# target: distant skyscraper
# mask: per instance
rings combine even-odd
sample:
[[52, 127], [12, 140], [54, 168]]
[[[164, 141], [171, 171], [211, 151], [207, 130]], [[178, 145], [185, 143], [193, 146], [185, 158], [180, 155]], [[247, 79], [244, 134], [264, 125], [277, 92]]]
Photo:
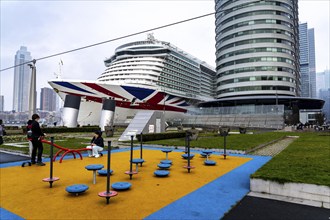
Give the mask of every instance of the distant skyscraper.
[[319, 98], [325, 101], [325, 103], [322, 110], [326, 117], [328, 122], [330, 122], [330, 88], [328, 89], [320, 89], [319, 92]]
[[27, 47], [21, 45], [20, 50], [18, 50], [15, 56], [15, 66], [20, 65], [14, 68], [14, 79], [13, 100], [13, 109], [17, 112], [21, 112], [28, 111], [29, 107], [29, 91], [30, 87], [31, 71], [30, 67], [27, 64], [21, 65], [20, 64], [27, 62], [32, 60], [31, 53], [27, 51]]
[[299, 32], [300, 54], [300, 64], [301, 86], [301, 97], [316, 98], [317, 94], [316, 93], [316, 75], [315, 52], [315, 46], [314, 29], [308, 29], [307, 23], [303, 23], [299, 25]]
[[0, 95], [0, 112], [3, 112], [4, 110], [4, 96], [2, 95]]
[[56, 111], [56, 104], [57, 96], [53, 89], [44, 87], [46, 88], [41, 88], [40, 101], [40, 110], [49, 111]]
[[317, 91], [318, 91], [322, 89], [322, 90], [326, 90], [330, 89], [330, 70], [325, 70], [324, 72], [320, 72], [316, 74], [316, 79], [317, 85], [316, 83]]
[[216, 60], [217, 82], [217, 98], [221, 98], [259, 95], [268, 96], [282, 95], [287, 96], [299, 96], [300, 91], [299, 70], [298, 23], [298, 0], [265, 1], [225, 0], [216, 0]]
[[330, 71], [328, 70], [326, 70], [323, 72], [316, 73], [316, 79], [317, 97], [325, 101], [325, 103], [322, 110], [323, 112], [326, 116], [328, 122], [330, 122]]
[[310, 54], [309, 52], [310, 71], [311, 89], [311, 98], [315, 98], [317, 97], [316, 82], [316, 66], [315, 47], [315, 43], [314, 28], [310, 28], [312, 29], [308, 29], [309, 46]]

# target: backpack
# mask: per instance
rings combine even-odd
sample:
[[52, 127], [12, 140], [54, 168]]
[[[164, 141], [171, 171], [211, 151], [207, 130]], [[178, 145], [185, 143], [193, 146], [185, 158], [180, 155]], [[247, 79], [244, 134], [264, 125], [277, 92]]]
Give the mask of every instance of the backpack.
[[30, 122], [29, 120], [27, 127], [26, 126], [27, 130], [27, 138], [30, 139], [32, 138], [32, 121]]

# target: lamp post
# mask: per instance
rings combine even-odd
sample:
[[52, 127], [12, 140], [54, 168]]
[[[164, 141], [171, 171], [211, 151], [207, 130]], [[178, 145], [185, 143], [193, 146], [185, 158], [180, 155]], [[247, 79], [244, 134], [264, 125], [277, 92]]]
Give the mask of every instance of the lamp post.
[[[278, 110], [279, 112], [278, 105], [278, 87], [276, 84], [276, 117], [278, 114]], [[276, 126], [276, 130], [279, 130], [278, 125]]]
[[36, 60], [34, 59], [31, 64], [28, 64], [28, 65], [31, 69], [32, 70], [31, 75], [30, 89], [29, 94], [29, 115], [31, 118], [33, 114], [36, 113], [36, 65], [35, 67]]

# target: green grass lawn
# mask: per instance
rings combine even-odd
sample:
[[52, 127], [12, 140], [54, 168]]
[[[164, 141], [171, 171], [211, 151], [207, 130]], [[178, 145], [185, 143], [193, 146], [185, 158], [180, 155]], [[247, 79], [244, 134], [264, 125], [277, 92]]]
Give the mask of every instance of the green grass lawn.
[[330, 133], [309, 132], [307, 133], [302, 132], [293, 134], [300, 137], [292, 143], [283, 151], [252, 175], [253, 178], [259, 178], [267, 180], [270, 180], [282, 183], [287, 182], [308, 183], [313, 184], [330, 186]]
[[[66, 135], [64, 134], [59, 134], [54, 137], [54, 142], [58, 145], [62, 147], [73, 149], [83, 148], [87, 146], [90, 142], [91, 137], [90, 139], [86, 134], [86, 138], [80, 136], [76, 137], [71, 137], [75, 135], [71, 133]], [[5, 143], [10, 145], [1, 145], [0, 149], [18, 151], [20, 151], [25, 154], [28, 154], [29, 149], [29, 145], [25, 135], [21, 138], [22, 137], [18, 137], [14, 140], [16, 141], [11, 141], [11, 143], [18, 143], [23, 146], [26, 146], [24, 147], [17, 147], [9, 144], [9, 139], [6, 140]], [[50, 145], [43, 143], [44, 149], [43, 154], [48, 155], [50, 154]], [[54, 147], [54, 155], [58, 150], [58, 149]], [[47, 137], [47, 140], [50, 140], [50, 137]]]
[[[227, 143], [226, 145], [227, 149], [238, 150], [247, 150], [269, 142], [278, 139], [287, 135], [287, 133], [281, 132], [268, 132], [264, 133], [256, 134], [249, 135], [251, 134], [232, 134], [226, 137]], [[190, 144], [191, 147], [204, 148], [218, 148], [222, 149], [224, 144], [224, 138], [218, 135], [212, 134], [204, 134], [199, 136], [198, 140], [191, 141]], [[153, 141], [145, 142], [145, 144], [153, 144], [173, 146], [185, 146], [185, 138], [178, 138], [176, 139], [170, 139]]]

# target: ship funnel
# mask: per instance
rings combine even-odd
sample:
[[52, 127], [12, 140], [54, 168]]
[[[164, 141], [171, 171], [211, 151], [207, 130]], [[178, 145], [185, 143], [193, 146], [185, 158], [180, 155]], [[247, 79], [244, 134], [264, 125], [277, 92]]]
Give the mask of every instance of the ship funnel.
[[64, 105], [62, 118], [63, 122], [63, 125], [67, 127], [77, 127], [78, 123], [77, 120], [80, 106], [81, 98], [80, 96], [68, 95], [66, 95]]
[[102, 112], [101, 111], [100, 125], [101, 131], [106, 131], [106, 133], [113, 130], [113, 126], [115, 109], [115, 100], [111, 99], [103, 99]]

